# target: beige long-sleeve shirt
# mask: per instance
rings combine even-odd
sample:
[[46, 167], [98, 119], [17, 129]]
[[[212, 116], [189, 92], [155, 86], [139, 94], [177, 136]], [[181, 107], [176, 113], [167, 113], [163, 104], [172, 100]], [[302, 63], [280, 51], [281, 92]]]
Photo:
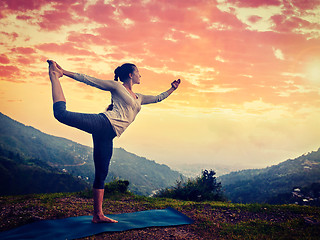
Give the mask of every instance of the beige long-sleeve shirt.
[[108, 111], [107, 110], [103, 113], [106, 115], [114, 129], [118, 137], [122, 134], [125, 130], [134, 120], [136, 116], [139, 112], [141, 108], [141, 105], [160, 102], [169, 96], [168, 91], [162, 93], [156, 96], [139, 94], [140, 93], [136, 93], [136, 98], [134, 98], [122, 84], [121, 82], [108, 80], [103, 80], [88, 76], [84, 74], [74, 73], [74, 79], [76, 80], [103, 90], [112, 92], [111, 93], [113, 104], [113, 109]]

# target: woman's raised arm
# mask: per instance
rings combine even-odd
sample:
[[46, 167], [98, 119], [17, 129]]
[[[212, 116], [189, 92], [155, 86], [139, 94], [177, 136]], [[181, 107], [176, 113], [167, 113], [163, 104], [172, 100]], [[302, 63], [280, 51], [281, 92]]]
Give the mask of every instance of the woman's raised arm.
[[165, 92], [162, 93], [156, 96], [148, 95], [140, 95], [142, 98], [141, 104], [143, 105], [146, 104], [156, 103], [161, 101], [165, 99], [174, 91], [178, 88], [181, 81], [180, 79], [176, 80], [171, 83], [171, 88]]

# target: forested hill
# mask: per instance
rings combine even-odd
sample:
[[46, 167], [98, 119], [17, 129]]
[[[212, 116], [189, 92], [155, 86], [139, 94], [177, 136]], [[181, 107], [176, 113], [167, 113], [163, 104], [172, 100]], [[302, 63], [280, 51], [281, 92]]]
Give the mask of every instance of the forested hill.
[[[68, 173], [91, 184], [94, 177], [94, 171], [92, 155], [92, 148], [66, 139], [49, 135], [42, 132], [34, 128], [18, 122], [1, 113], [0, 114], [0, 145], [1, 155], [10, 153], [10, 157], [17, 156], [22, 159], [35, 159], [40, 162], [60, 173]], [[155, 162], [128, 152], [121, 148], [119, 149], [114, 149], [114, 153], [109, 170], [108, 180], [118, 177], [129, 180], [130, 184], [129, 189], [135, 193], [146, 195], [150, 194], [155, 190], [173, 185], [181, 176], [177, 171], [173, 171], [167, 166], [159, 164]], [[8, 170], [3, 163], [0, 169], [0, 174], [5, 171], [8, 173]], [[18, 164], [24, 164], [27, 162], [23, 160]], [[1, 158], [2, 164], [5, 158]], [[30, 164], [30, 168], [36, 164]], [[10, 158], [11, 164], [13, 159]]]
[[299, 191], [306, 189], [308, 190], [304, 194], [311, 198], [315, 198], [319, 197], [320, 171], [320, 149], [317, 151], [311, 152], [294, 159], [288, 160], [276, 165], [262, 169], [254, 169], [235, 172], [219, 177], [225, 190], [227, 197], [233, 202], [251, 203], [255, 202], [262, 203], [290, 203], [297, 200], [291, 199], [293, 189], [299, 189]]
[[16, 153], [0, 149], [0, 190], [0, 196], [5, 195], [16, 195], [36, 193], [74, 192], [83, 190], [90, 187], [89, 184], [82, 180], [67, 173], [60, 172], [59, 170], [51, 167], [44, 162], [34, 158], [25, 158]]

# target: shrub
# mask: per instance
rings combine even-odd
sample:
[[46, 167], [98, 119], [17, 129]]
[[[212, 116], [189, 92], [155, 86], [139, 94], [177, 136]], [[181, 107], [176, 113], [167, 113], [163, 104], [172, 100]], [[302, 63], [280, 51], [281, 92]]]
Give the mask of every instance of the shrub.
[[104, 191], [105, 189], [105, 194], [110, 195], [111, 195], [119, 193], [126, 193], [128, 190], [129, 182], [128, 180], [124, 180], [114, 179], [114, 180], [106, 184], [105, 183]]
[[198, 177], [195, 179], [188, 179], [185, 183], [183, 180], [177, 181], [176, 186], [160, 190], [154, 197], [164, 197], [184, 200], [197, 201], [224, 201], [225, 199], [222, 193], [222, 188], [221, 183], [216, 181], [215, 172], [212, 170], [202, 170], [202, 176]]
[[[105, 184], [104, 191], [105, 189], [104, 193], [105, 197], [108, 197], [119, 194], [126, 193], [128, 192], [129, 181], [125, 180], [114, 179], [114, 180], [110, 182]], [[77, 193], [78, 196], [86, 198], [91, 198], [93, 197], [93, 193], [92, 188], [87, 188], [87, 189]]]

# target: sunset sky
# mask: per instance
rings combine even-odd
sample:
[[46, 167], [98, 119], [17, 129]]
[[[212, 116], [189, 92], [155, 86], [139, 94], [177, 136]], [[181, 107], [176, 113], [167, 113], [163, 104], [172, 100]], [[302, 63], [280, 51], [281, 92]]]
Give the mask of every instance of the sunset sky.
[[[174, 79], [181, 78], [182, 83], [178, 90], [162, 103], [143, 106], [135, 121], [120, 138], [115, 139], [114, 146], [123, 148], [138, 155], [172, 166], [179, 164], [204, 163], [213, 167], [218, 164], [236, 165], [246, 168], [266, 167], [317, 149], [320, 145], [320, 0], [314, 0], [110, 0], [0, 0], [0, 111], [18, 121], [53, 135], [63, 137], [91, 146], [91, 136], [78, 130], [63, 125], [53, 118], [52, 110], [51, 89], [48, 76], [46, 59], [52, 59], [68, 70], [87, 74], [98, 78], [112, 80], [114, 68], [126, 62], [131, 62], [137, 65], [142, 76], [140, 85], [134, 85], [134, 92], [155, 95], [167, 90]], [[110, 93], [98, 90], [63, 76], [61, 81], [67, 100], [68, 109], [72, 111], [95, 113], [102, 112], [110, 102]]]

